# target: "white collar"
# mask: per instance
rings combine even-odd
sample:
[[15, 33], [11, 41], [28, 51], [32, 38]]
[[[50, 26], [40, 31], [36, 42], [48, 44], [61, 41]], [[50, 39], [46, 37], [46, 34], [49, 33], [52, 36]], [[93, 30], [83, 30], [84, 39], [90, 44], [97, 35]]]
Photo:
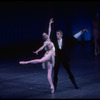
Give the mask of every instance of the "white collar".
[[62, 42], [62, 38], [60, 39], [59, 39], [56, 41]]

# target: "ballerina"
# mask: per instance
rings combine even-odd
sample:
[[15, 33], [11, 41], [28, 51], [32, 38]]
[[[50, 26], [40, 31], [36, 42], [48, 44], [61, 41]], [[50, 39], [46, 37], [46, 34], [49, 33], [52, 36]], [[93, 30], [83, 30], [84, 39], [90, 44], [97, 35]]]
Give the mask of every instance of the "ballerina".
[[55, 62], [55, 53], [52, 48], [53, 48], [53, 44], [51, 43], [50, 42], [47, 46], [46, 56], [45, 54], [41, 59], [37, 59], [26, 61], [20, 61], [19, 64], [34, 64], [41, 63], [45, 63], [45, 65], [47, 69], [47, 78], [49, 82], [50, 86], [51, 93], [54, 93], [54, 87], [52, 79], [52, 70], [54, 66]]

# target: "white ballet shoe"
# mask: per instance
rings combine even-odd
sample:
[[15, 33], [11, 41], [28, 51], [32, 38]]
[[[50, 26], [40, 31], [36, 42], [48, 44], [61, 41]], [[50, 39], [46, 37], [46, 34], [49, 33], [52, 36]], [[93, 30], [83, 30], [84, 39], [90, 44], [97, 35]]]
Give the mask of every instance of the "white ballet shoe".
[[49, 89], [51, 90], [51, 93], [54, 93], [54, 88]]

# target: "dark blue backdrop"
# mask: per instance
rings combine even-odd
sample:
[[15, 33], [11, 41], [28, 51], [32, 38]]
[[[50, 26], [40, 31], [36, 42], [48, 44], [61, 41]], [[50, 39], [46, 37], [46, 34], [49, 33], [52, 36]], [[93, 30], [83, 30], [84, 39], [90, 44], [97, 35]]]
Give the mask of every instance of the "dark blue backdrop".
[[81, 41], [82, 40], [87, 41], [91, 40], [91, 34], [93, 17], [100, 8], [100, 2], [98, 1], [88, 1], [90, 2], [82, 1], [41, 1], [18, 1], [12, 1], [8, 2], [0, 2], [0, 46], [17, 45], [21, 43], [35, 43], [41, 41], [42, 41], [42, 36], [41, 38], [42, 32], [47, 32], [48, 30], [48, 26], [49, 20], [52, 16], [54, 19], [54, 23], [52, 26], [52, 28], [51, 39], [55, 39], [56, 35], [55, 33], [57, 29], [61, 29], [62, 30], [64, 34], [64, 38], [69, 37], [67, 36], [73, 35], [81, 30], [85, 28], [88, 29], [88, 33], [84, 34], [82, 38], [80, 36], [79, 40]]

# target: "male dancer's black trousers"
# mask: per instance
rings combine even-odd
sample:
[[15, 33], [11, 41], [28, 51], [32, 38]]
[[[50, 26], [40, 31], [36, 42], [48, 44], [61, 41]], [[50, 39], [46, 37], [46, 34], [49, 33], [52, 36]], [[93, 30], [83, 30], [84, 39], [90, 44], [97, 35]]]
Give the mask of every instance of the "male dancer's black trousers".
[[60, 55], [62, 56], [57, 57], [59, 56], [56, 56], [54, 70], [54, 74], [53, 81], [55, 89], [56, 90], [58, 79], [58, 75], [60, 64], [62, 64], [68, 74], [69, 77], [75, 88], [78, 89], [78, 87], [76, 83], [73, 75], [70, 69], [70, 67], [68, 63], [69, 63], [69, 61], [67, 57]]

